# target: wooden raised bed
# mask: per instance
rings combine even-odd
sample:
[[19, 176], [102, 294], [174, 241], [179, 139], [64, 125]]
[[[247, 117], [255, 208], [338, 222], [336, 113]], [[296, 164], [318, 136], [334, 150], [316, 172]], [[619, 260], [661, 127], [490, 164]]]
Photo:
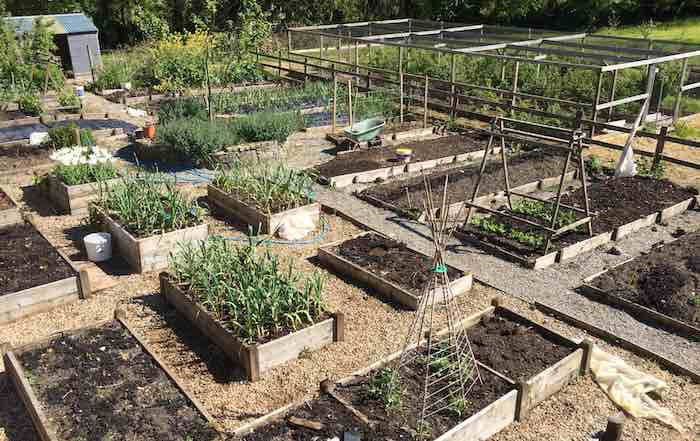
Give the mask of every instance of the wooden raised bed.
[[[635, 260], [635, 258], [629, 258], [605, 270], [592, 275], [584, 279], [579, 291], [593, 300], [613, 306], [629, 313], [637, 319], [650, 323], [655, 323], [694, 340], [700, 341], [700, 328], [673, 317], [667, 315], [629, 300], [603, 290], [593, 285], [592, 282], [604, 274], [615, 271], [619, 268]], [[661, 249], [678, 241], [684, 239], [682, 237], [666, 243]]]
[[96, 182], [69, 186], [53, 175], [48, 175], [46, 186], [46, 190], [49, 197], [63, 212], [72, 215], [87, 215], [90, 202], [99, 199], [100, 193], [103, 189], [107, 189], [111, 186], [121, 181], [121, 178], [116, 178], [100, 182]]
[[205, 240], [208, 235], [208, 227], [206, 223], [145, 238], [136, 238], [102, 210], [96, 209], [102, 224], [102, 230], [111, 234], [113, 246], [118, 252], [138, 273], [159, 270], [167, 267], [170, 253], [176, 250], [180, 243], [189, 242], [197, 242]]
[[[221, 151], [214, 154], [214, 158], [211, 164], [202, 164], [214, 168], [217, 164], [226, 165], [243, 157], [249, 156], [258, 157], [271, 157], [277, 154], [282, 147], [279, 142], [274, 140], [250, 143], [246, 143], [228, 147]], [[158, 161], [173, 164], [188, 162], [176, 153], [175, 153], [171, 145], [152, 141], [146, 138], [133, 140], [134, 151], [139, 160], [144, 161]]]
[[[0, 354], [3, 358], [5, 368], [18, 394], [29, 414], [42, 441], [63, 441], [56, 435], [56, 427], [60, 425], [60, 421], [54, 421], [47, 417], [46, 410], [38, 398], [18, 357], [24, 352], [47, 344], [57, 336], [53, 335], [49, 338], [12, 349], [8, 344], [0, 344]], [[178, 378], [174, 374], [163, 361], [128, 324], [122, 311], [116, 309], [114, 320], [124, 327], [127, 332], [131, 334], [147, 355], [151, 357], [156, 365], [166, 376], [206, 422], [211, 428], [220, 433], [220, 429], [216, 421]], [[113, 321], [112, 320], [97, 323], [91, 326], [75, 329], [61, 334], [75, 333], [93, 328], [100, 327]]]
[[207, 311], [194, 301], [175, 284], [171, 281], [169, 273], [160, 273], [160, 280], [161, 293], [170, 304], [190, 322], [220, 348], [234, 364], [242, 366], [245, 370], [247, 379], [251, 381], [258, 381], [264, 372], [276, 366], [297, 358], [301, 352], [309, 350], [317, 350], [333, 342], [344, 340], [344, 316], [341, 312], [332, 314], [330, 318], [292, 333], [262, 344], [246, 344], [233, 334], [223, 325], [212, 317]]
[[296, 208], [273, 214], [267, 214], [243, 202], [212, 185], [207, 185], [208, 199], [215, 205], [223, 210], [226, 215], [252, 226], [254, 228], [260, 227], [260, 232], [266, 234], [273, 234], [289, 217], [301, 215], [310, 217], [314, 221], [315, 225], [319, 225], [321, 208], [321, 204], [315, 202]]
[[[371, 272], [335, 253], [332, 249], [346, 240], [341, 240], [324, 245], [318, 249], [318, 257], [321, 263], [331, 268], [338, 273], [348, 276], [354, 280], [370, 287], [381, 296], [398, 303], [411, 310], [416, 310], [420, 304], [421, 296], [415, 293]], [[451, 281], [450, 287], [453, 298], [471, 290], [473, 279], [471, 274], [466, 274], [460, 278]], [[440, 289], [436, 289], [435, 296], [436, 303], [444, 300]], [[352, 239], [375, 233], [369, 232], [364, 232], [353, 237]]]
[[[71, 268], [75, 275], [48, 283], [0, 296], [0, 324], [12, 323], [18, 320], [54, 309], [62, 305], [74, 302], [81, 298], [85, 299], [91, 297], [91, 291], [88, 274], [85, 269], [79, 269], [63, 252], [54, 248], [63, 261]], [[45, 241], [50, 243], [40, 230], [33, 224], [31, 216], [26, 220]]]
[[4, 210], [0, 210], [0, 227], [17, 223], [22, 222], [22, 216], [17, 203], [11, 196], [8, 192], [4, 191], [5, 190], [0, 186], [0, 193], [4, 194], [13, 206]]

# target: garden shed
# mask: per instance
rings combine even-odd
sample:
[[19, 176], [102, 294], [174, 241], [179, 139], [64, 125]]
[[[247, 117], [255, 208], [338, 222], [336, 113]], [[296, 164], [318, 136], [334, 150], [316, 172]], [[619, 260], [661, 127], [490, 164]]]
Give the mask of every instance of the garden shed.
[[95, 66], [100, 65], [100, 48], [98, 36], [98, 30], [90, 18], [82, 13], [71, 13], [65, 14], [9, 17], [4, 19], [20, 34], [26, 32], [32, 28], [37, 19], [50, 22], [57, 48], [57, 54], [61, 61], [63, 69], [67, 71], [72, 71], [74, 75], [78, 76], [91, 73], [91, 63]]

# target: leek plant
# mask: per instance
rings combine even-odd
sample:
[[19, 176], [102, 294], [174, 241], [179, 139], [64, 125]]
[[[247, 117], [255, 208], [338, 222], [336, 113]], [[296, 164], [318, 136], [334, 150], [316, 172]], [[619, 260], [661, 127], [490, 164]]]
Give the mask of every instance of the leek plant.
[[199, 244], [184, 244], [171, 260], [171, 267], [175, 281], [185, 287], [188, 293], [216, 319], [224, 324], [245, 343], [252, 344], [288, 330], [294, 331], [316, 322], [326, 310], [322, 295], [324, 282], [319, 273], [315, 272], [303, 279], [291, 263], [285, 267], [276, 255], [267, 250], [260, 250], [260, 244], [252, 239], [242, 245], [232, 245], [223, 238], [214, 236]]
[[314, 178], [308, 172], [294, 170], [281, 163], [258, 161], [237, 161], [230, 168], [219, 172], [214, 180], [213, 185], [230, 194], [253, 205], [257, 208], [270, 214], [300, 207], [311, 202], [311, 191]]
[[126, 229], [137, 237], [147, 237], [201, 224], [203, 220], [204, 210], [194, 201], [189, 200], [177, 190], [174, 180], [167, 176], [153, 173], [136, 173], [126, 177], [123, 181], [101, 191], [100, 196], [95, 205], [103, 210], [122, 225]]
[[90, 164], [57, 165], [52, 171], [53, 175], [68, 186], [79, 185], [88, 183], [99, 182], [111, 179], [116, 178], [118, 174], [116, 167], [110, 162], [100, 162], [102, 163]]

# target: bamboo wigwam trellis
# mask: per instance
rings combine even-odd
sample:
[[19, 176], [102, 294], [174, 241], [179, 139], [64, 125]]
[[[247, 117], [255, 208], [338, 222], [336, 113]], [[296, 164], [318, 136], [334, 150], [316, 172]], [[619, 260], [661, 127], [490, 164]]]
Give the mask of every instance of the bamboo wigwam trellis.
[[[680, 80], [673, 91], [674, 97], [672, 116], [674, 122], [679, 118], [682, 95], [700, 87], [700, 82], [685, 84], [691, 65], [690, 58], [700, 56], [700, 45], [674, 41], [582, 33], [566, 33], [555, 31], [476, 24], [468, 25], [412, 19], [390, 20], [289, 28], [288, 33], [288, 53], [292, 56], [332, 63], [336, 67], [359, 75], [366, 71], [368, 88], [371, 74], [380, 75], [388, 71], [360, 64], [359, 50], [371, 51], [375, 48], [393, 47], [397, 49], [397, 66], [393, 73], [402, 81], [446, 85], [451, 89], [452, 108], [456, 88], [473, 91], [495, 93], [505, 99], [501, 101], [482, 97], [475, 94], [465, 95], [461, 99], [472, 103], [512, 108], [539, 115], [561, 118], [565, 116], [517, 105], [517, 100], [533, 100], [584, 109], [592, 131], [605, 112], [610, 122], [615, 107], [641, 102], [650, 96], [651, 89], [632, 96], [619, 97], [618, 74], [624, 70], [637, 68], [649, 70], [674, 61], [682, 64]], [[518, 83], [519, 72], [527, 65], [535, 65], [538, 72], [540, 68], [548, 66], [562, 69], [581, 69], [596, 72], [597, 79], [590, 92], [590, 99], [568, 99], [522, 92]], [[502, 60], [501, 79], [506, 78], [506, 69], [511, 69], [512, 87], [497, 88], [487, 84], [475, 84], [467, 78], [457, 81], [456, 72], [460, 57], [482, 57]], [[426, 72], [414, 75], [405, 72], [406, 51], [425, 51], [451, 57], [449, 80], [424, 76]], [[573, 115], [568, 115], [573, 122]]]
[[[492, 150], [495, 138], [499, 140], [501, 153], [501, 162], [503, 169], [505, 194], [509, 209], [499, 211], [476, 203], [480, 186], [487, 163], [486, 153], [482, 160], [479, 174], [470, 201], [466, 202], [467, 208], [466, 225], [470, 222], [475, 209], [497, 216], [509, 218], [513, 221], [526, 224], [544, 231], [547, 239], [543, 254], [548, 253], [552, 240], [585, 224], [587, 228], [589, 236], [593, 236], [591, 212], [587, 186], [586, 170], [582, 151], [585, 146], [582, 141], [585, 137], [581, 127], [581, 112], [577, 112], [577, 121], [572, 129], [566, 129], [507, 118], [495, 118], [488, 133], [490, 137], [486, 151]], [[507, 160], [506, 140], [516, 143], [521, 143], [539, 146], [546, 155], [548, 149], [559, 149], [566, 154], [554, 202], [530, 194], [511, 191]], [[548, 224], [514, 214], [513, 209], [512, 196], [534, 200], [551, 205], [551, 214]], [[561, 200], [572, 159], [577, 163], [577, 175], [581, 182], [584, 208], [563, 204]], [[584, 215], [574, 221], [556, 228], [562, 207]]]
[[[425, 193], [424, 208], [427, 213], [438, 213], [428, 217], [427, 223], [430, 228], [434, 249], [430, 281], [424, 287], [419, 305], [406, 337], [404, 348], [394, 372], [393, 384], [400, 385], [407, 369], [418, 370], [423, 373], [421, 400], [422, 404], [419, 427], [427, 427], [426, 420], [432, 416], [451, 407], [466, 404], [468, 395], [476, 384], [482, 382], [481, 376], [465, 328], [461, 326], [463, 317], [458, 302], [452, 294], [445, 258], [446, 247], [457, 225], [456, 221], [450, 218], [446, 209], [448, 205], [447, 196], [448, 178], [447, 176], [439, 208], [435, 205], [429, 180], [424, 177]], [[433, 331], [440, 313], [448, 326], [438, 334]]]

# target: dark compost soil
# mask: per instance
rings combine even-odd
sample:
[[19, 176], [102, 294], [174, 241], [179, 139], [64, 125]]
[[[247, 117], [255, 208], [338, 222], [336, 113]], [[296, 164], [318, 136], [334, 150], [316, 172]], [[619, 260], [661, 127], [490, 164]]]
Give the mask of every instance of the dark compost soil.
[[[375, 233], [371, 233], [348, 240], [335, 247], [334, 252], [353, 263], [374, 274], [388, 280], [417, 295], [421, 295], [423, 290], [430, 280], [432, 275], [432, 259], [422, 254], [407, 248], [405, 244], [379, 235]], [[448, 276], [451, 281], [463, 276], [461, 271], [448, 266]]]
[[0, 146], [0, 172], [8, 172], [14, 170], [18, 171], [30, 168], [39, 165], [48, 164], [52, 162], [50, 158], [51, 150], [40, 146], [34, 146], [22, 144], [12, 144], [10, 145]]
[[483, 318], [481, 322], [469, 329], [468, 334], [472, 349], [477, 360], [515, 381], [525, 381], [558, 362], [571, 353], [572, 349], [558, 344], [552, 341], [536, 329], [498, 316]]
[[[259, 429], [243, 438], [246, 441], [311, 441], [329, 439], [335, 437], [342, 440], [345, 431], [358, 431], [363, 441], [412, 440], [418, 425], [422, 405], [421, 396], [425, 370], [424, 365], [414, 362], [408, 366], [401, 378], [404, 391], [400, 407], [395, 410], [387, 411], [381, 402], [368, 397], [367, 392], [368, 385], [376, 371], [353, 380], [351, 384], [338, 387], [334, 393], [348, 401], [357, 409], [375, 423], [373, 429], [369, 428], [332, 397], [325, 395], [293, 411], [291, 415], [322, 423], [324, 426], [321, 432], [293, 426], [286, 420], [281, 420]], [[429, 417], [428, 423], [431, 433], [428, 439], [435, 439], [512, 390], [515, 387], [482, 368], [481, 375], [484, 383], [477, 383], [468, 394], [468, 403], [462, 417], [446, 410]]]
[[21, 223], [0, 228], [0, 280], [0, 296], [56, 281], [75, 275], [71, 267], [61, 257], [52, 245], [45, 239], [40, 234], [32, 225]]
[[695, 232], [681, 237], [673, 242], [664, 246], [655, 248], [649, 253], [610, 270], [592, 281], [592, 285], [608, 293], [657, 311], [695, 326], [700, 326], [700, 232]]
[[128, 331], [119, 322], [111, 322], [104, 325], [55, 338], [46, 345], [21, 354], [20, 359], [30, 383], [48, 418], [55, 422], [58, 438], [65, 440], [99, 440], [103, 439], [133, 441], [214, 440], [216, 435], [203, 417]]
[[[591, 210], [597, 214], [593, 221], [594, 232], [606, 232], [676, 204], [693, 197], [695, 193], [689, 189], [683, 188], [667, 180], [637, 176], [629, 178], [615, 178], [593, 183], [588, 188]], [[564, 197], [563, 202], [574, 206], [583, 207], [583, 193], [581, 188]]]
[[408, 142], [400, 145], [367, 149], [339, 155], [330, 161], [315, 167], [315, 171], [324, 177], [328, 178], [341, 175], [389, 167], [402, 164], [397, 160], [396, 149], [400, 147], [405, 147], [414, 151], [410, 162], [418, 162], [447, 157], [483, 150], [487, 147], [488, 140], [475, 134], [468, 135], [454, 135], [423, 141]]
[[0, 189], [0, 211], [12, 208], [16, 207], [15, 206], [11, 199], [10, 200], [9, 196], [4, 193], [2, 189]]
[[[511, 188], [547, 178], [560, 175], [563, 169], [565, 158], [550, 150], [545, 152], [533, 151], [509, 158], [508, 166]], [[423, 176], [417, 177], [374, 186], [359, 193], [360, 198], [369, 196], [407, 211], [418, 209], [422, 211], [425, 190]], [[433, 194], [442, 195], [445, 182], [445, 176], [449, 174], [449, 180], [447, 192], [448, 203], [456, 203], [470, 199], [479, 174], [479, 163], [467, 166], [429, 174], [429, 179], [432, 186]], [[505, 188], [503, 169], [500, 161], [488, 161], [479, 191], [480, 196], [500, 191]], [[374, 203], [369, 198], [367, 202]]]

